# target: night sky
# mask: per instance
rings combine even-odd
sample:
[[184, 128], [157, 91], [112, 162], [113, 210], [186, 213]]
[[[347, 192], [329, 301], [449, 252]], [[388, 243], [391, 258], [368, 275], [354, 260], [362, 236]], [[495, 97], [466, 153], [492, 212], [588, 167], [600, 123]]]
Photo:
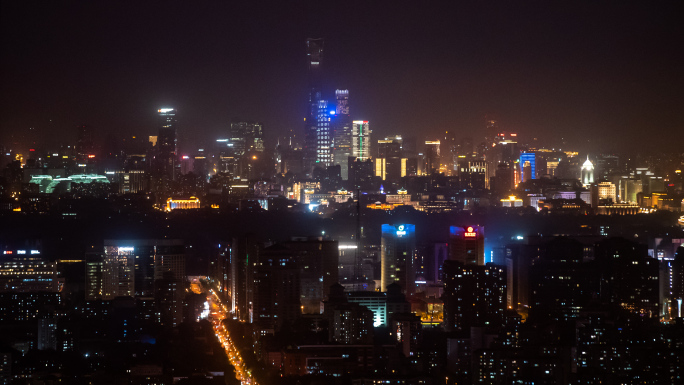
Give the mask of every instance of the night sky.
[[74, 142], [77, 124], [90, 124], [105, 138], [111, 134], [154, 135], [154, 113], [160, 107], [176, 107], [179, 112], [181, 148], [186, 151], [220, 137], [232, 117], [263, 121], [269, 147], [290, 129], [302, 135], [306, 95], [305, 38], [320, 37], [326, 39], [324, 67], [328, 89], [349, 88], [352, 118], [369, 120], [375, 138], [394, 133], [432, 139], [453, 131], [458, 136], [481, 137], [486, 115], [497, 119], [503, 129], [519, 133], [523, 140], [538, 137], [544, 143], [557, 146], [561, 137], [582, 150], [607, 152], [644, 146], [674, 151], [684, 142], [684, 30], [677, 2], [600, 3], [557, 2], [545, 3], [518, 2], [439, 5], [425, 2], [299, 1], [205, 5], [201, 2], [90, 2], [72, 6], [59, 2], [3, 1], [0, 13], [2, 27], [0, 142], [13, 132], [35, 126], [45, 140]]

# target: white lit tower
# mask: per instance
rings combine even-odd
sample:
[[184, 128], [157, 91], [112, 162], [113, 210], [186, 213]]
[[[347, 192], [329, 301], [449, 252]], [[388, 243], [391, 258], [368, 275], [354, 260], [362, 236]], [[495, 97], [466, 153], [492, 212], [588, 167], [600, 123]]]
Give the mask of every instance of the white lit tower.
[[594, 181], [594, 168], [593, 164], [589, 159], [587, 155], [587, 159], [582, 166], [581, 171], [581, 179], [582, 183], [585, 187], [590, 185], [595, 182]]

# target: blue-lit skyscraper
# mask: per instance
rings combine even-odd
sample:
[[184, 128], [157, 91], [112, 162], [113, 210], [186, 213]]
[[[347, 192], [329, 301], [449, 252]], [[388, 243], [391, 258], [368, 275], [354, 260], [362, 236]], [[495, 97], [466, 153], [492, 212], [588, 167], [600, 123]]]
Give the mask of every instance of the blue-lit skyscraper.
[[536, 153], [520, 153], [520, 169], [522, 177], [522, 181], [524, 182], [530, 179], [536, 179]]
[[317, 136], [316, 151], [317, 155], [316, 160], [317, 165], [326, 167], [331, 165], [332, 155], [332, 148], [331, 116], [335, 116], [335, 109], [334, 105], [330, 111], [327, 100], [319, 100], [318, 104], [317, 121], [317, 130], [316, 134]]
[[384, 292], [387, 291], [387, 286], [395, 282], [399, 284], [407, 295], [414, 292], [415, 288], [415, 272], [413, 264], [414, 260], [416, 247], [415, 236], [415, 225], [409, 224], [398, 224], [396, 225], [382, 224], [381, 251], [381, 285], [380, 290]]

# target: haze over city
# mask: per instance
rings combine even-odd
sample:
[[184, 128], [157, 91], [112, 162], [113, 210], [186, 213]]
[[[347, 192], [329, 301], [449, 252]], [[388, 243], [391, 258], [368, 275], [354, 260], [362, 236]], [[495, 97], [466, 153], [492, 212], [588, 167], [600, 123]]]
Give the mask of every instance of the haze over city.
[[[232, 117], [263, 122], [268, 147], [274, 147], [278, 136], [301, 129], [306, 91], [305, 37], [325, 37], [325, 83], [331, 88], [349, 89], [354, 118], [373, 121], [373, 131], [381, 136], [419, 132], [438, 139], [447, 131], [476, 137], [488, 118], [496, 119], [505, 130], [541, 140], [549, 147], [562, 147], [561, 138], [582, 151], [638, 150], [636, 144], [674, 150], [679, 142], [665, 139], [682, 132], [683, 76], [684, 55], [679, 49], [684, 35], [674, 3], [587, 4], [498, 4], [386, 2], [347, 2], [343, 4], [298, 1], [283, 3], [236, 3], [192, 5], [179, 2], [159, 4], [67, 4], [3, 3], [2, 117], [0, 123], [2, 138], [34, 126], [46, 140], [61, 142], [75, 138], [73, 126], [91, 124], [102, 136], [140, 133], [153, 134], [153, 113], [160, 105], [179, 109], [181, 148], [200, 146], [225, 132]], [[660, 133], [646, 141], [635, 140], [646, 132]]]
[[684, 65], [682, 22], [676, 4], [514, 3], [410, 2], [406, 1], [162, 3], [11, 3], [1, 0], [0, 109], [0, 384], [157, 385], [515, 385], [683, 384], [684, 380]]

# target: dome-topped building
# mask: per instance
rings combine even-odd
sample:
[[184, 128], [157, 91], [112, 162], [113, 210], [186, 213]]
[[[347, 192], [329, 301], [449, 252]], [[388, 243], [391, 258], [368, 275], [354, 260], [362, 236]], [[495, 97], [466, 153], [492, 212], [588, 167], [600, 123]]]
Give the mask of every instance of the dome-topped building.
[[592, 162], [590, 161], [588, 156], [587, 155], [587, 159], [582, 166], [581, 173], [581, 180], [583, 185], [587, 186], [593, 183], [594, 183], [594, 167]]

